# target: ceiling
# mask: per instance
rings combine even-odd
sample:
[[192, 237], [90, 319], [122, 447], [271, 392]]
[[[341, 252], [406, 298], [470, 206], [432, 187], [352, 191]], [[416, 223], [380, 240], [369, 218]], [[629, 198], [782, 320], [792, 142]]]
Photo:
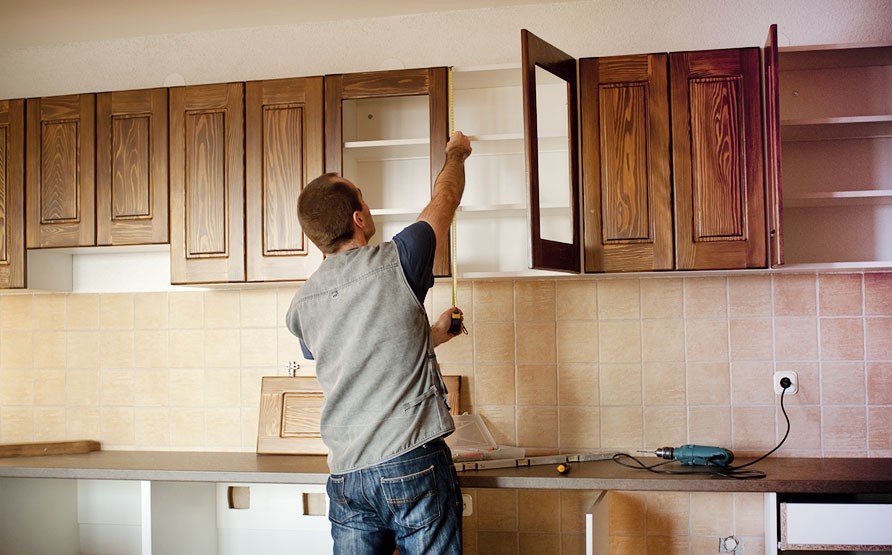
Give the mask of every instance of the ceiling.
[[568, 0], [451, 0], [447, 2], [431, 0], [0, 0], [0, 12], [3, 16], [3, 29], [0, 33], [0, 49], [26, 48], [52, 44], [102, 40], [128, 37], [274, 25], [405, 15], [441, 11], [448, 11], [527, 4], [542, 4]]

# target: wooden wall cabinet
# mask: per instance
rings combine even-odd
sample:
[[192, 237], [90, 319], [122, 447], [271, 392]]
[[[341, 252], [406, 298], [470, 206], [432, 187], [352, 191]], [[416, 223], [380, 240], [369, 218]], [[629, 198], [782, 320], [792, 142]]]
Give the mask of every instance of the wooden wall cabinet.
[[670, 54], [670, 93], [673, 147], [672, 154], [675, 191], [675, 224], [676, 268], [682, 270], [755, 268], [767, 268], [766, 214], [762, 132], [760, 48], [744, 48]]
[[24, 197], [25, 109], [23, 100], [2, 100], [0, 104], [0, 223], [0, 289], [25, 288], [25, 246]]
[[227, 283], [306, 279], [323, 259], [321, 253], [304, 235], [297, 219], [297, 199], [303, 187], [323, 172], [323, 78], [313, 77], [238, 83], [205, 85], [173, 88], [170, 93], [171, 227], [171, 279], [173, 283]]
[[[325, 76], [325, 171], [338, 173], [361, 188], [374, 217], [378, 232], [372, 243], [386, 241], [416, 219], [429, 200], [434, 182], [445, 161], [445, 146], [449, 137], [448, 73], [445, 67], [331, 75]], [[450, 242], [437, 245], [434, 269], [434, 276], [450, 276]]]
[[244, 230], [244, 83], [231, 83], [170, 88], [170, 135], [171, 281], [175, 284], [192, 283], [241, 282], [245, 281]]
[[94, 179], [95, 151], [95, 94], [83, 94], [46, 98], [28, 99], [26, 104], [27, 118], [26, 174], [27, 188], [27, 225], [26, 240], [29, 248], [95, 246], [95, 183]]
[[674, 247], [667, 53], [603, 58], [580, 59], [581, 101], [584, 170], [583, 197], [585, 220], [584, 256], [586, 272], [670, 270], [674, 268]]
[[[759, 48], [745, 48], [708, 51], [580, 59], [579, 64], [583, 191], [585, 272], [767, 268], [766, 212], [761, 109], [761, 69]], [[566, 266], [550, 268], [578, 272], [579, 264], [564, 256]], [[527, 33], [523, 33], [524, 49], [542, 41]], [[539, 193], [531, 187], [531, 198]], [[527, 102], [526, 110], [536, 110]]]
[[102, 93], [96, 97], [96, 245], [112, 245], [163, 244], [168, 242], [168, 97], [166, 88]]
[[165, 88], [31, 99], [27, 100], [27, 248], [79, 247], [105, 245], [166, 244], [168, 231], [167, 147], [167, 93]]
[[306, 279], [322, 261], [322, 254], [303, 232], [297, 217], [297, 199], [304, 186], [323, 172], [323, 104], [324, 86], [322, 77], [247, 82], [246, 87], [246, 229], [247, 281], [272, 281]]

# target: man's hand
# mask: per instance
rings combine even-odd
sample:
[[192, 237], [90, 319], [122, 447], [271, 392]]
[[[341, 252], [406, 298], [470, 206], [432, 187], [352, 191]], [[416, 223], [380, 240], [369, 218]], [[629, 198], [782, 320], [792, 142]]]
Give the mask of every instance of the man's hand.
[[455, 157], [461, 162], [467, 159], [470, 155], [472, 151], [470, 144], [470, 139], [460, 131], [455, 131], [447, 143], [445, 151], [447, 159], [451, 157]]
[[463, 314], [461, 310], [455, 307], [452, 307], [443, 312], [431, 326], [431, 337], [434, 347], [435, 347], [450, 340], [457, 336], [450, 333], [450, 328], [453, 312], [458, 312], [461, 316], [462, 323], [463, 321]]

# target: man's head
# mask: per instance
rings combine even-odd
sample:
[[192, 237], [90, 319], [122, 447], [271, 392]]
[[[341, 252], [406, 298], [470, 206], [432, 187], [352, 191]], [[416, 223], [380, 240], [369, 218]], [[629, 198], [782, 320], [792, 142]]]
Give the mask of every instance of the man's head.
[[336, 173], [326, 173], [310, 182], [301, 193], [298, 200], [298, 217], [303, 230], [314, 244], [325, 254], [331, 254], [338, 251], [340, 247], [352, 241], [358, 228], [367, 242], [375, 232], [375, 227], [368, 207], [362, 198], [361, 190]]

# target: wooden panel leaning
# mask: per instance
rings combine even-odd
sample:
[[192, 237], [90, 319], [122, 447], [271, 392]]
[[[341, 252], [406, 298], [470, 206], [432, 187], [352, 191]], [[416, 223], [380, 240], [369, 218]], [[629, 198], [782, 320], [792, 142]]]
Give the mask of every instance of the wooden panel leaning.
[[[320, 419], [324, 396], [317, 379], [313, 376], [275, 376], [262, 378], [262, 384], [257, 447], [257, 454], [312, 454], [323, 455], [329, 453], [322, 440], [320, 429]], [[443, 376], [447, 388], [450, 413], [454, 415], [460, 414], [460, 376]]]

